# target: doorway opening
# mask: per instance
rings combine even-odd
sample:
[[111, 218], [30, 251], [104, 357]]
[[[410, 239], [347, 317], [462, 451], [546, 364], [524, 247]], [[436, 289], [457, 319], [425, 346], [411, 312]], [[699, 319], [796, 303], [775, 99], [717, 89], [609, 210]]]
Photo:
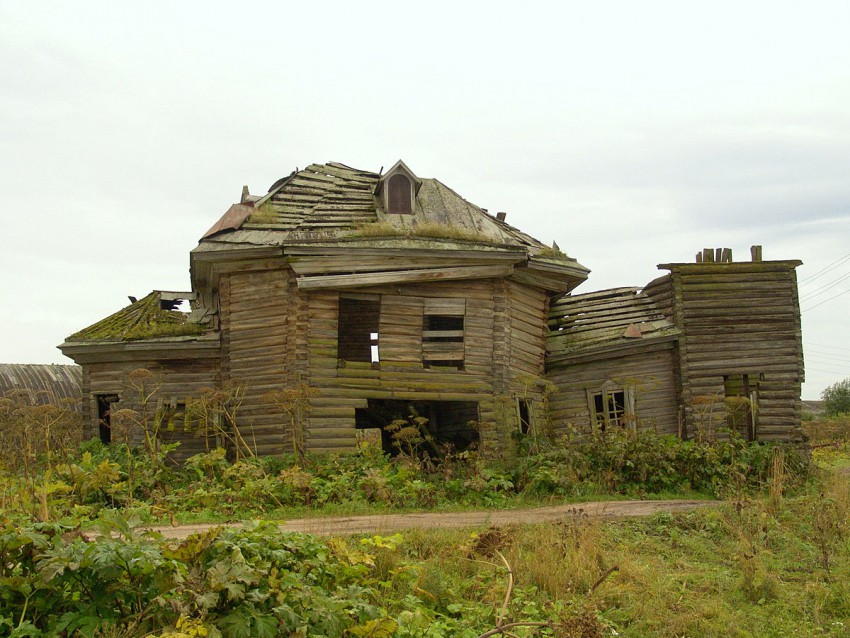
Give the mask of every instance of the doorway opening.
[[112, 439], [111, 420], [111, 414], [114, 404], [120, 400], [118, 394], [97, 394], [95, 396], [97, 407], [97, 413], [98, 433], [100, 441], [105, 445], [110, 444]]
[[[444, 453], [439, 449], [447, 444], [457, 451], [467, 450], [478, 445], [480, 438], [476, 425], [479, 419], [477, 402], [467, 401], [416, 401], [369, 399], [367, 408], [355, 409], [355, 428], [363, 430], [378, 430], [380, 434], [374, 433], [370, 436], [375, 440], [380, 440], [383, 451], [392, 455], [399, 453], [399, 439], [393, 437], [393, 433], [386, 428], [394, 422], [404, 422], [411, 426], [420, 428], [422, 438], [429, 437], [433, 440], [419, 443], [417, 448], [424, 453], [439, 458]], [[422, 417], [421, 426], [415, 425], [417, 417]]]

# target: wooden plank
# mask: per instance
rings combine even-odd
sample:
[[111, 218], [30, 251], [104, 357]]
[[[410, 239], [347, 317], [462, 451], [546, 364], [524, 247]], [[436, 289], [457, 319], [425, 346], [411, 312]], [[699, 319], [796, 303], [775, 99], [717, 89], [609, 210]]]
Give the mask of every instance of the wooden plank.
[[478, 279], [507, 276], [511, 273], [513, 266], [479, 266], [427, 269], [404, 270], [372, 273], [324, 276], [305, 276], [297, 279], [299, 289], [307, 290], [325, 288], [341, 288], [370, 286], [394, 283], [421, 282], [440, 280], [446, 281], [451, 280]]

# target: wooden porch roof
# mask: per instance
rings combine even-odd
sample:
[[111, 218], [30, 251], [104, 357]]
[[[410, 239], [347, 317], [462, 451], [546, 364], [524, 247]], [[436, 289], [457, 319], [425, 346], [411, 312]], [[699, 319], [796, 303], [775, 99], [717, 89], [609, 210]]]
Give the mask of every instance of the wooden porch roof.
[[154, 291], [141, 299], [133, 300], [128, 306], [68, 337], [65, 343], [127, 341], [183, 336], [197, 336], [203, 332], [203, 326], [190, 320], [190, 314], [174, 309], [176, 301], [193, 298], [193, 293], [173, 293], [162, 291]]

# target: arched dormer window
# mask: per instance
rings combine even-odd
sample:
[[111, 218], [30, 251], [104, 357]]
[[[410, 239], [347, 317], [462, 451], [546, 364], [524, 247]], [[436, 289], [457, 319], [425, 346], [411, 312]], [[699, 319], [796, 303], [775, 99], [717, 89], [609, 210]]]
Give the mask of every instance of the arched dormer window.
[[398, 173], [391, 176], [387, 182], [388, 198], [388, 212], [392, 214], [413, 214], [413, 194], [411, 188], [411, 182], [405, 175]]
[[400, 159], [379, 181], [374, 193], [381, 198], [384, 210], [387, 214], [400, 215], [411, 215], [415, 213], [416, 207], [416, 197], [422, 182]]

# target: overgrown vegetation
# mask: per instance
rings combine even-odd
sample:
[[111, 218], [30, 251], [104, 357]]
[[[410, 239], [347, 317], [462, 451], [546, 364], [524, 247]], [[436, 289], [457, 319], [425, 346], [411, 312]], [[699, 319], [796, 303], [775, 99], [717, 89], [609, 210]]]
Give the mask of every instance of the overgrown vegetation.
[[843, 414], [850, 414], [850, 379], [845, 379], [829, 386], [823, 390], [821, 397], [823, 401], [824, 411], [827, 416], [835, 416]]
[[481, 233], [462, 228], [436, 223], [420, 223], [410, 227], [401, 228], [387, 222], [377, 222], [366, 224], [358, 228], [351, 233], [351, 237], [414, 237], [483, 242], [491, 241]]
[[785, 457], [774, 454], [764, 494], [739, 495], [722, 506], [681, 514], [660, 514], [641, 520], [602, 522], [577, 513], [561, 523], [468, 531], [411, 531], [399, 536], [323, 540], [306, 535], [280, 532], [271, 524], [248, 525], [245, 530], [218, 528], [176, 544], [133, 528], [139, 521], [107, 507], [98, 514], [96, 536], [74, 524], [4, 522], [0, 527], [0, 634], [15, 636], [181, 636], [422, 637], [549, 636], [572, 637], [631, 636], [844, 636], [850, 611], [850, 484], [829, 474], [789, 498]]
[[[710, 445], [626, 429], [550, 443], [521, 441], [523, 448], [512, 463], [482, 460], [475, 452], [447, 453], [439, 460], [417, 454], [427, 435], [415, 424], [397, 423], [389, 425], [400, 453], [393, 458], [374, 446], [365, 446], [353, 454], [312, 456], [301, 452], [277, 457], [258, 458], [250, 455], [229, 458], [223, 447], [190, 458], [182, 467], [165, 462], [173, 446], [132, 446], [122, 443], [105, 446], [98, 441], [87, 441], [60, 461], [39, 460], [48, 478], [20, 474], [12, 464], [5, 467], [0, 506], [20, 519], [65, 520], [95, 516], [104, 509], [131, 509], [147, 520], [226, 520], [252, 518], [285, 518], [319, 508], [331, 513], [366, 513], [392, 510], [514, 507], [622, 496], [645, 498], [655, 495], [702, 494], [708, 497], [737, 496], [766, 486], [776, 458], [782, 458], [787, 488], [802, 486], [809, 474], [807, 456], [792, 447], [770, 445], [748, 445], [737, 439]], [[50, 498], [38, 498], [40, 489], [49, 491]]]
[[[810, 456], [788, 445], [748, 445], [738, 437], [708, 445], [625, 428], [562, 439], [520, 438], [515, 462], [489, 462], [470, 452], [423, 456], [428, 423], [415, 418], [389, 425], [399, 453], [392, 457], [369, 445], [350, 455], [313, 457], [295, 445], [292, 455], [261, 459], [215, 447], [178, 467], [167, 461], [172, 448], [156, 440], [166, 409], [116, 414], [116, 442], [108, 447], [92, 440], [79, 445], [80, 425], [75, 412], [36, 405], [22, 396], [3, 401], [0, 428], [0, 636], [141, 636], [452, 637], [517, 636], [521, 637], [846, 635], [850, 606], [850, 483], [841, 471], [849, 465], [850, 422], [844, 417], [805, 424], [816, 462], [838, 471], [814, 471]], [[325, 540], [280, 531], [272, 524], [213, 530], [177, 544], [137, 530], [137, 524], [157, 520], [276, 518], [306, 512], [357, 512], [458, 507], [506, 507], [622, 495], [637, 497], [679, 493], [727, 497], [726, 504], [684, 514], [661, 514], [639, 521], [601, 522], [580, 512], [561, 523], [474, 531], [412, 531], [400, 536]], [[209, 424], [224, 423], [223, 410], [238, 409], [238, 395], [205, 398]], [[278, 395], [282, 414], [298, 424], [301, 394]], [[140, 373], [133, 378], [142, 406], [157, 384], [157, 377]]]
[[555, 246], [549, 247], [545, 246], [538, 250], [535, 256], [542, 258], [558, 261], [568, 261], [569, 259], [568, 255]]

